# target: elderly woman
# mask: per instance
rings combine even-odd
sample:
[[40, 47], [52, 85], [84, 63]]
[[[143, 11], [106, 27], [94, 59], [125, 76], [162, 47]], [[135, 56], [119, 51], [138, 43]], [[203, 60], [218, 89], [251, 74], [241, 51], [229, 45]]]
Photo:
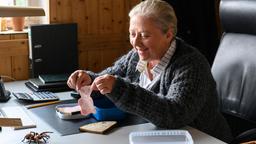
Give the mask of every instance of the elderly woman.
[[227, 123], [218, 110], [217, 103], [217, 96], [215, 82], [213, 78], [207, 61], [203, 55], [199, 53], [196, 49], [187, 44], [182, 40], [175, 37], [177, 29], [177, 20], [173, 8], [167, 3], [161, 0], [146, 0], [134, 7], [129, 13], [130, 19], [130, 25], [129, 29], [130, 37], [130, 42], [133, 47], [131, 51], [119, 59], [113, 66], [106, 69], [99, 73], [94, 73], [89, 71], [79, 70], [75, 71], [69, 78], [68, 83], [69, 87], [79, 90], [83, 86], [92, 84], [92, 89], [97, 90], [111, 100], [117, 106], [124, 111], [138, 115], [144, 118], [158, 127], [167, 129], [180, 128], [187, 125], [194, 127], [215, 137], [227, 142], [230, 140], [231, 136]]

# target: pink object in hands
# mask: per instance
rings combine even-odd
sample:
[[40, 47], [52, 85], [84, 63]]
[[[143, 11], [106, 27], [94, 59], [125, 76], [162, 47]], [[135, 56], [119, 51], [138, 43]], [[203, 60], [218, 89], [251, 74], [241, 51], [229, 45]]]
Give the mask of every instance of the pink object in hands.
[[83, 115], [87, 115], [93, 113], [97, 112], [96, 111], [94, 106], [93, 101], [91, 97], [91, 95], [90, 97], [92, 91], [91, 86], [86, 86], [82, 87], [79, 91], [79, 94], [80, 92], [81, 97], [78, 101], [78, 103], [81, 108], [81, 114]]
[[70, 114], [70, 115], [75, 112], [80, 112], [81, 110], [81, 108], [78, 104], [77, 106], [67, 107], [61, 107], [57, 108], [58, 111], [65, 114]]

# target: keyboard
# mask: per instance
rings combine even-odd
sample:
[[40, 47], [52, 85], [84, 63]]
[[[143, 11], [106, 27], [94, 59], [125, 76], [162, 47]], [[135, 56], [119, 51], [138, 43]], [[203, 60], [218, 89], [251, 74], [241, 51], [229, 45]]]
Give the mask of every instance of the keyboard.
[[16, 98], [20, 100], [35, 101], [50, 101], [57, 100], [59, 99], [57, 95], [51, 92], [47, 91], [43, 92], [39, 92], [27, 93], [13, 93], [13, 94]]

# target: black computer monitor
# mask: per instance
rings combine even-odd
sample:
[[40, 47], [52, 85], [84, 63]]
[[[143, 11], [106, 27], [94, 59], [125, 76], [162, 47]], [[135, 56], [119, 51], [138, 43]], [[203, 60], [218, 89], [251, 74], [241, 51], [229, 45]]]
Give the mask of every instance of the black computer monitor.
[[30, 63], [30, 70], [31, 78], [36, 78], [40, 74], [56, 74], [71, 73], [78, 68], [78, 59], [77, 36], [77, 23], [69, 23], [67, 24], [53, 24], [33, 25], [29, 27], [29, 47], [30, 55], [29, 53]]

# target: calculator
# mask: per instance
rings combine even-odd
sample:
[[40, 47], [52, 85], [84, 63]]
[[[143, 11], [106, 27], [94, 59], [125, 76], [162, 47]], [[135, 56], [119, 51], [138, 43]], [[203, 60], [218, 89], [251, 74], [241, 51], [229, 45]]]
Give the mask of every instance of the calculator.
[[41, 92], [25, 93], [12, 93], [16, 98], [20, 100], [35, 101], [39, 102], [42, 101], [50, 101], [57, 100], [59, 99], [57, 95], [53, 93], [48, 91], [43, 91], [45, 92]]

